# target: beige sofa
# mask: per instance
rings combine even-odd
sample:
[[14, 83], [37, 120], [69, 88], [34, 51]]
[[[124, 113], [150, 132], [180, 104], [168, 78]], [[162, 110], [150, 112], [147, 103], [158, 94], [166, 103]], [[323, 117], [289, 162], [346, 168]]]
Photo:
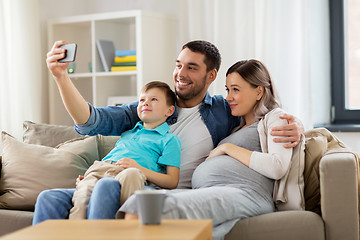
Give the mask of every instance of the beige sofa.
[[[325, 129], [318, 129], [307, 133], [305, 173], [304, 171], [305, 187], [306, 211], [291, 211], [277, 212], [240, 220], [226, 237], [227, 240], [238, 239], [254, 240], [271, 239], [281, 240], [298, 239], [359, 240], [358, 177], [358, 162], [355, 154], [350, 151], [339, 141]], [[73, 187], [76, 176], [95, 160], [105, 155], [114, 145], [118, 137], [105, 137], [101, 136], [89, 137], [81, 137], [70, 127], [24, 122], [24, 141], [19, 141], [2, 132], [2, 141], [3, 149], [0, 188], [0, 236], [31, 225], [33, 214], [32, 210], [37, 194], [44, 189], [56, 187]], [[59, 166], [59, 162], [65, 162]]]

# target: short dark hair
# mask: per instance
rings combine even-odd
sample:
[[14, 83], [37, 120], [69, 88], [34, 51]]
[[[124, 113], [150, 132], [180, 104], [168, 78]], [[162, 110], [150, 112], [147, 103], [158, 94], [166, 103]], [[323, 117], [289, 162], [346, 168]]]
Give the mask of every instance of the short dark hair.
[[169, 85], [164, 82], [158, 81], [151, 81], [144, 86], [141, 91], [144, 92], [146, 92], [150, 89], [154, 88], [158, 88], [164, 92], [166, 99], [167, 105], [170, 106], [175, 105], [176, 100], [176, 96], [174, 92], [170, 87]]
[[216, 46], [209, 42], [202, 40], [194, 40], [196, 41], [191, 41], [182, 46], [182, 50], [186, 48], [187, 48], [193, 52], [197, 52], [205, 55], [205, 58], [204, 63], [206, 64], [207, 68], [207, 72], [214, 69], [219, 70], [221, 63], [221, 56], [219, 51]]

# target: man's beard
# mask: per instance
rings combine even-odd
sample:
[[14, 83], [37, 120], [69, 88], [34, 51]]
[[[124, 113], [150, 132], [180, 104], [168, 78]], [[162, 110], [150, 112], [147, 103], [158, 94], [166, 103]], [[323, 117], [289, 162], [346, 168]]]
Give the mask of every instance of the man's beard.
[[202, 85], [197, 87], [198, 88], [193, 88], [188, 91], [184, 92], [180, 91], [177, 90], [177, 87], [175, 87], [175, 92], [179, 99], [183, 100], [185, 101], [190, 100], [195, 97], [199, 95], [203, 90], [205, 88], [206, 76], [205, 76], [202, 82]]

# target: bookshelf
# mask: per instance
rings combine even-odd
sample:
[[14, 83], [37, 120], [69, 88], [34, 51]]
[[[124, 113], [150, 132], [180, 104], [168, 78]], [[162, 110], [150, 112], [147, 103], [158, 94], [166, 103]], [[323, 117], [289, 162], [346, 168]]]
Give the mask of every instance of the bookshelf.
[[[86, 100], [97, 107], [102, 107], [107, 105], [108, 98], [114, 96], [131, 96], [136, 97], [143, 85], [152, 80], [158, 80], [166, 82], [173, 87], [172, 72], [175, 66], [176, 52], [176, 18], [170, 15], [142, 10], [127, 11], [93, 14], [51, 19], [48, 20], [48, 50], [56, 40], [66, 40], [71, 43], [77, 43], [78, 47], [77, 52], [75, 73], [69, 75], [75, 85]], [[137, 71], [105, 72], [97, 50], [96, 43], [97, 39], [113, 41], [116, 50], [127, 49], [136, 50], [137, 60]], [[49, 122], [53, 124], [74, 125], [63, 104], [55, 82], [49, 73]]]

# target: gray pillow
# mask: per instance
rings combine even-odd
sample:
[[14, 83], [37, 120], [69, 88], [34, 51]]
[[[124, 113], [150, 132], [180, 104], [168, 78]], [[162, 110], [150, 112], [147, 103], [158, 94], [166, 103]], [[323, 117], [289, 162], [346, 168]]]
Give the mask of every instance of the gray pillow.
[[0, 208], [24, 210], [33, 210], [36, 199], [38, 195], [42, 190], [54, 188], [74, 188], [76, 179], [78, 175], [83, 175], [86, 170], [94, 161], [99, 159], [97, 148], [97, 137], [84, 137], [68, 141], [54, 148], [46, 146], [23, 143], [17, 140], [5, 132], [2, 132], [2, 144], [3, 146], [2, 167], [0, 183], [0, 191], [2, 194], [0, 197]]
[[30, 121], [25, 121], [23, 124], [24, 133], [23, 136], [23, 142], [25, 143], [42, 145], [52, 147], [54, 147], [64, 142], [72, 139], [81, 137], [82, 135], [78, 134], [74, 129], [74, 127], [70, 126], [55, 125], [34, 123]]

